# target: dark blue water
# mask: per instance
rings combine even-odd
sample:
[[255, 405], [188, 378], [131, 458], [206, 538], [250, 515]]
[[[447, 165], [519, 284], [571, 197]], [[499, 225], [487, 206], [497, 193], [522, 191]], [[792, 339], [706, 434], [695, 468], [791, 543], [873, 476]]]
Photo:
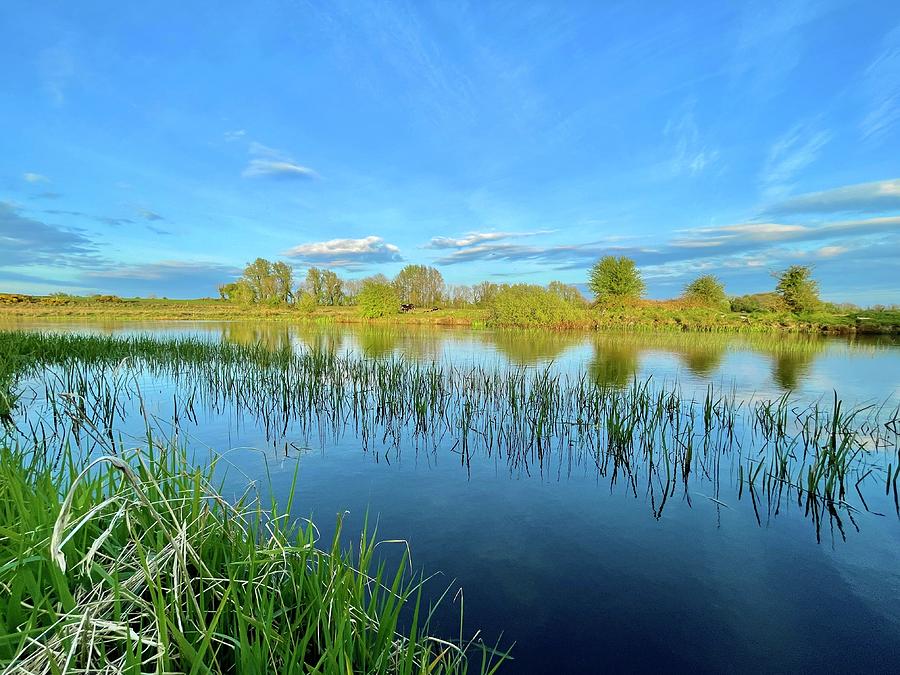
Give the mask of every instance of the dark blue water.
[[[733, 459], [722, 460], [722, 475], [680, 487], [658, 512], [659, 492], [650, 479], [632, 482], [605, 474], [586, 457], [556, 452], [541, 466], [513, 467], [503, 458], [475, 452], [467, 466], [446, 442], [439, 449], [362, 441], [350, 434], [326, 437], [294, 435], [287, 456], [251, 419], [200, 409], [197, 424], [182, 422], [181, 437], [196, 449], [209, 446], [229, 460], [226, 490], [239, 495], [252, 480], [283, 497], [300, 463], [296, 515], [312, 516], [328, 542], [337, 514], [345, 513], [344, 532], [356, 534], [367, 518], [378, 525], [378, 539], [407, 541], [415, 570], [443, 573], [427, 586], [435, 594], [455, 580], [463, 589], [466, 636], [479, 631], [486, 642], [515, 646], [505, 672], [698, 671], [894, 671], [900, 668], [900, 523], [891, 498], [880, 489], [866, 492], [870, 512], [854, 511], [818, 522], [791, 498], [756, 502], [744, 492], [739, 498]], [[792, 389], [798, 401], [830, 400], [835, 388], [849, 406], [896, 400], [900, 391], [900, 349], [890, 340], [863, 341], [760, 338], [371, 330], [228, 324], [163, 324], [127, 330], [201, 334], [213, 340], [262, 341], [275, 346], [324, 347], [374, 358], [391, 355], [464, 364], [548, 366], [567, 372], [587, 371], [609, 385], [626, 384], [635, 376], [678, 385], [687, 393], [704, 391], [709, 382], [732, 387], [740, 399], [772, 398]], [[172, 383], [148, 378], [141, 387], [160, 423], [171, 418]], [[439, 627], [452, 637], [461, 598], [451, 593], [439, 615]], [[400, 544], [385, 544], [385, 556], [399, 556]], [[117, 327], [70, 326], [75, 330], [121, 330]]]

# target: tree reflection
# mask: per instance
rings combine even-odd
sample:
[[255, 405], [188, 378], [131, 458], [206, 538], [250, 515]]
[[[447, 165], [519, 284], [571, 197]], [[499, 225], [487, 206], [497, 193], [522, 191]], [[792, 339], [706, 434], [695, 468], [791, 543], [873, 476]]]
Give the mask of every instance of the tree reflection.
[[501, 330], [482, 333], [484, 340], [515, 365], [533, 365], [541, 362], [553, 360], [557, 358], [570, 348], [584, 342], [586, 334], [569, 331], [538, 330]]
[[783, 342], [777, 347], [771, 350], [772, 358], [772, 376], [777, 385], [784, 390], [792, 390], [797, 388], [802, 379], [806, 377], [810, 371], [813, 363], [825, 347], [825, 341], [818, 338], [811, 338], [807, 339], [799, 339]]
[[588, 372], [593, 381], [598, 385], [617, 388], [623, 388], [629, 385], [639, 368], [641, 348], [633, 340], [612, 338], [613, 339], [598, 339], [594, 341], [594, 355], [588, 365]]
[[292, 344], [290, 329], [286, 324], [251, 322], [234, 322], [223, 325], [221, 336], [223, 342], [247, 345], [259, 344], [273, 351], [290, 349]]

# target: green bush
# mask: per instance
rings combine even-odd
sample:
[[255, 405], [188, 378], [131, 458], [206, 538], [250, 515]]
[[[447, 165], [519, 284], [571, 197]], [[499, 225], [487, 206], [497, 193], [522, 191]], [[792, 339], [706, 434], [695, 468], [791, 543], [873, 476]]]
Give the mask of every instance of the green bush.
[[787, 308], [796, 313], [811, 311], [817, 309], [820, 303], [817, 283], [811, 277], [812, 271], [809, 266], [793, 265], [782, 272], [778, 277], [776, 291], [782, 299]]
[[598, 261], [590, 270], [588, 286], [598, 300], [605, 299], [633, 299], [640, 298], [644, 291], [645, 285], [633, 259], [625, 257], [605, 256]]
[[538, 325], [561, 326], [569, 325], [583, 318], [583, 314], [578, 308], [555, 293], [539, 286], [524, 284], [516, 284], [500, 291], [488, 304], [487, 319], [489, 324], [497, 326], [534, 326]]
[[741, 313], [775, 312], [784, 310], [783, 304], [779, 296], [773, 293], [759, 293], [733, 297], [730, 301], [730, 307], [731, 311]]
[[724, 286], [718, 278], [712, 275], [702, 275], [687, 285], [684, 291], [684, 298], [692, 302], [709, 306], [720, 306], [726, 302], [726, 296]]
[[376, 280], [365, 280], [357, 297], [357, 302], [361, 316], [365, 318], [376, 318], [399, 313], [400, 301], [396, 291], [390, 283]]

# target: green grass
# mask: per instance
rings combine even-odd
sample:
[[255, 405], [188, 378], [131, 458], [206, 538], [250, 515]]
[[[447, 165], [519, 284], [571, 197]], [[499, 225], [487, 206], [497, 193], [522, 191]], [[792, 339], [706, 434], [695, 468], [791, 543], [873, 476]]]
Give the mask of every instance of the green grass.
[[429, 635], [429, 612], [422, 602], [421, 579], [407, 573], [405, 555], [397, 568], [389, 569], [375, 557], [375, 538], [363, 534], [353, 550], [340, 547], [340, 524], [330, 546], [320, 547], [315, 527], [289, 520], [294, 491], [281, 508], [273, 504], [266, 507], [250, 496], [231, 504], [218, 494], [211, 481], [213, 466], [197, 470], [177, 447], [148, 436], [145, 449], [101, 456], [88, 465], [71, 444], [24, 448], [0, 441], [0, 668], [9, 673], [119, 672], [248, 673], [415, 673], [492, 672], [502, 659], [494, 651], [461, 639], [447, 640]]

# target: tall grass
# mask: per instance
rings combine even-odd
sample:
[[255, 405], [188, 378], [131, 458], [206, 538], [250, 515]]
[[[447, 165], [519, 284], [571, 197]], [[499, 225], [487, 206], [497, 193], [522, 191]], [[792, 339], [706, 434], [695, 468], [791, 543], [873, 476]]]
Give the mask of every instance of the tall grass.
[[24, 397], [17, 420], [20, 434], [37, 442], [57, 435], [60, 422], [75, 417], [70, 431], [83, 447], [99, 438], [114, 446], [113, 428], [136, 406], [141, 380], [159, 378], [175, 385], [173, 425], [196, 424], [198, 411], [227, 412], [256, 424], [275, 447], [286, 446], [298, 436], [322, 438], [352, 434], [371, 453], [402, 452], [405, 446], [432, 453], [451, 451], [466, 471], [478, 455], [506, 464], [511, 472], [545, 475], [578, 466], [649, 496], [655, 517], [676, 493], [688, 501], [700, 485], [708, 482], [720, 502], [723, 488], [733, 486], [736, 499], [763, 497], [775, 506], [795, 500], [819, 527], [820, 517], [870, 510], [866, 492], [885, 484], [899, 513], [895, 470], [900, 464], [897, 402], [849, 410], [837, 399], [801, 405], [787, 396], [774, 400], [739, 400], [733, 391], [711, 387], [702, 398], [684, 395], [675, 385], [633, 380], [620, 387], [595, 373], [561, 374], [551, 369], [465, 366], [388, 359], [369, 359], [318, 351], [296, 353], [288, 347], [273, 350], [260, 345], [219, 344], [193, 339], [157, 340], [140, 336], [124, 338], [0, 332], [0, 373], [7, 362], [7, 379], [29, 385], [15, 389]]
[[375, 537], [363, 534], [352, 551], [340, 546], [340, 522], [332, 543], [321, 548], [315, 526], [289, 520], [293, 489], [286, 504], [265, 506], [250, 494], [233, 504], [220, 497], [211, 481], [213, 468], [195, 469], [181, 450], [148, 434], [146, 448], [102, 455], [89, 464], [73, 444], [26, 448], [0, 441], [0, 667], [6, 673], [130, 672], [239, 673], [410, 673], [493, 672], [502, 659], [495, 652], [471, 641], [440, 639], [429, 634], [431, 613], [423, 603], [420, 578], [406, 572], [407, 557], [390, 570], [375, 556]]

